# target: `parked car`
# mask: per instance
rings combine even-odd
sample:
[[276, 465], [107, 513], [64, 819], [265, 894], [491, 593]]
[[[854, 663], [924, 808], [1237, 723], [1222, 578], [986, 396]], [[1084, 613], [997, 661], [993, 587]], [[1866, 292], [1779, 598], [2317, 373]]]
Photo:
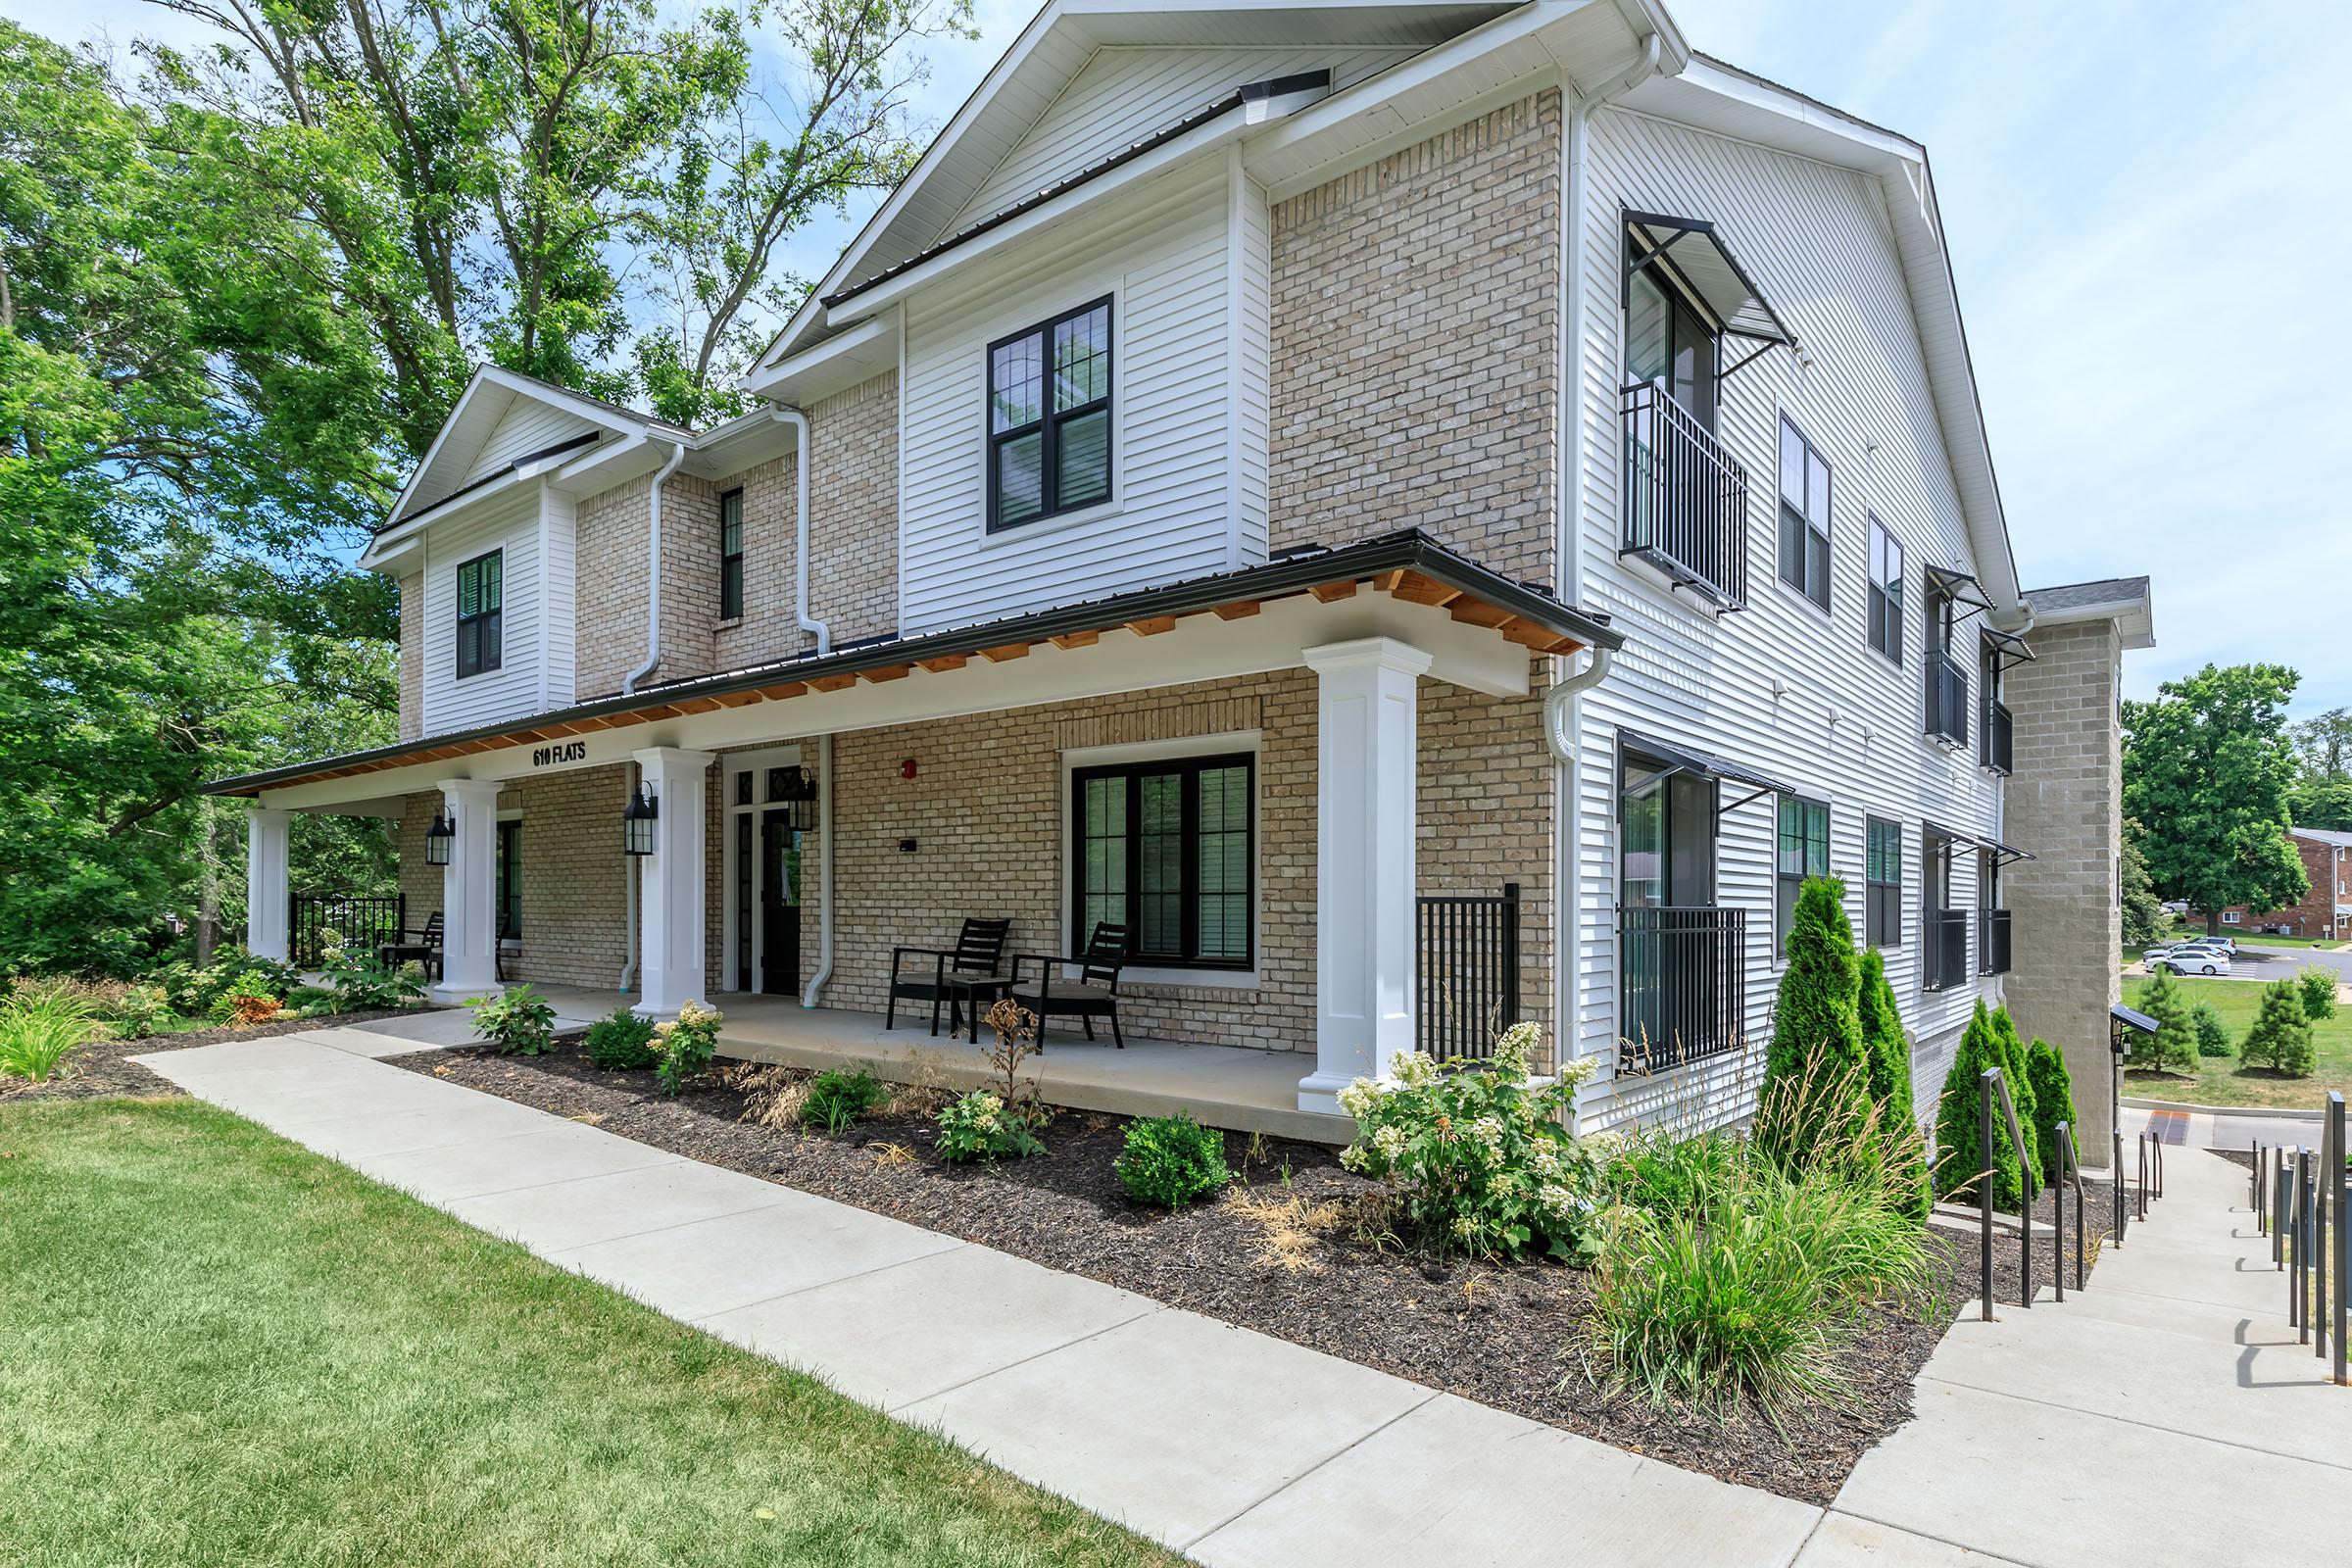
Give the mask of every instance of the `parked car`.
[[2152, 972], [2162, 969], [2178, 974], [2228, 975], [2231, 972], [2231, 956], [2221, 948], [2190, 943], [2147, 950], [2143, 955], [2146, 967]]

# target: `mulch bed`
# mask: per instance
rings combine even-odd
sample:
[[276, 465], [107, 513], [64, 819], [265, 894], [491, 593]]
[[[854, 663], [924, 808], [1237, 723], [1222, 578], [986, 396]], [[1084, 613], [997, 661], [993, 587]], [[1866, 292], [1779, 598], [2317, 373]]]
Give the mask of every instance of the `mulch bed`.
[[[1310, 1243], [1313, 1272], [1290, 1273], [1266, 1257], [1265, 1229], [1224, 1200], [1170, 1215], [1134, 1206], [1112, 1173], [1124, 1119], [1064, 1110], [1046, 1133], [1050, 1155], [989, 1167], [949, 1167], [930, 1156], [934, 1133], [928, 1115], [883, 1113], [837, 1137], [742, 1121], [746, 1097], [723, 1084], [663, 1098], [650, 1072], [606, 1073], [591, 1066], [571, 1036], [546, 1056], [512, 1058], [469, 1048], [392, 1058], [393, 1062], [681, 1154], [817, 1194], [1147, 1296], [1690, 1469], [1826, 1505], [1865, 1451], [1911, 1416], [1911, 1383], [1960, 1307], [1977, 1294], [1975, 1239], [1934, 1232], [1931, 1243], [1946, 1263], [1946, 1312], [1917, 1318], [1875, 1307], [1842, 1363], [1854, 1396], [1845, 1406], [1804, 1406], [1774, 1420], [1746, 1406], [1723, 1416], [1656, 1406], [1639, 1394], [1607, 1392], [1605, 1364], [1581, 1348], [1594, 1283], [1586, 1271], [1550, 1265], [1498, 1266], [1361, 1245], [1345, 1222]], [[1353, 1203], [1376, 1189], [1317, 1146], [1227, 1135], [1238, 1195]], [[1996, 1250], [1996, 1294], [2015, 1298], [2019, 1250], [2013, 1237]], [[2036, 1281], [2046, 1284], [2051, 1264], [2045, 1213]], [[2091, 1213], [2105, 1213], [2102, 1187]]]
[[169, 1097], [184, 1093], [176, 1085], [127, 1058], [201, 1047], [232, 1040], [248, 1040], [368, 1021], [421, 1009], [377, 1009], [275, 1021], [248, 1027], [224, 1027], [153, 1036], [143, 1039], [113, 1039], [91, 1043], [74, 1052], [62, 1074], [44, 1083], [24, 1084], [0, 1079], [0, 1104], [38, 1100], [82, 1100], [113, 1096]]

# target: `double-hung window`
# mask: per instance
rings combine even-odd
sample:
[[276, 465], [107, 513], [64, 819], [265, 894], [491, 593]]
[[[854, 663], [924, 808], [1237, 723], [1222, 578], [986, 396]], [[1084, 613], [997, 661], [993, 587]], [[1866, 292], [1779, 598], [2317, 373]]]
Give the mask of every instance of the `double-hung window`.
[[1085, 944], [1100, 921], [1125, 925], [1130, 929], [1130, 955], [1137, 962], [1154, 966], [1247, 969], [1253, 960], [1254, 853], [1254, 756], [1243, 754], [1168, 760], [1076, 770], [1073, 774], [1074, 849], [1072, 871], [1073, 944]]
[[1870, 646], [1899, 666], [1902, 662], [1903, 588], [1904, 554], [1902, 544], [1874, 514], [1869, 518], [1870, 540], [1869, 618], [1868, 637]]
[[998, 531], [1107, 501], [1111, 498], [1111, 300], [1105, 297], [991, 344], [988, 351], [988, 528]]
[[1779, 485], [1779, 571], [1780, 579], [1827, 612], [1830, 603], [1831, 467], [1823, 457], [1785, 415], [1780, 423]]
[[720, 571], [719, 578], [719, 618], [738, 619], [744, 612], [744, 533], [743, 516], [744, 491], [738, 487], [719, 496]]
[[503, 614], [502, 551], [493, 551], [459, 564], [457, 574], [456, 674], [459, 679], [499, 669], [503, 662]]
[[1830, 807], [1825, 803], [1791, 795], [1779, 796], [1775, 951], [1785, 954], [1795, 906], [1804, 880], [1830, 875]]
[[1866, 820], [1866, 945], [1884, 950], [1902, 946], [1902, 835], [1900, 823], [1872, 816]]

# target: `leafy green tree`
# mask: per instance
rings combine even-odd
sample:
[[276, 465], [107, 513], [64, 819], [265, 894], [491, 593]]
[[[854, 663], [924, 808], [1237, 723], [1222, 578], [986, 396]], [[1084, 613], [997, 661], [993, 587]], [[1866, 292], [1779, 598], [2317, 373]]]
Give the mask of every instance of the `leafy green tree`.
[[[1787, 963], [1779, 988], [1760, 1102], [1780, 1112], [1758, 1118], [1755, 1134], [1760, 1149], [1783, 1163], [1801, 1165], [1819, 1144], [1850, 1126], [1859, 1109], [1856, 1100], [1868, 1081], [1858, 1005], [1860, 967], [1849, 921], [1842, 906], [1843, 883], [1835, 879], [1808, 878], [1799, 890], [1787, 942]], [[1840, 1094], [1839, 1083], [1850, 1074], [1852, 1093]]]
[[2219, 930], [2219, 911], [2234, 904], [2265, 910], [2297, 904], [2309, 889], [2303, 866], [2285, 832], [2298, 760], [2286, 731], [2285, 710], [2299, 677], [2283, 666], [2261, 664], [2228, 667], [2209, 665], [2196, 674], [2162, 684], [2157, 701], [2125, 704], [2124, 814], [2151, 828], [2143, 849], [2156, 890], [2207, 911], [2208, 932]]
[[2240, 1054], [2249, 1064], [2265, 1064], [2283, 1076], [2309, 1077], [2316, 1063], [2313, 1028], [2294, 980], [2283, 978], [2264, 985], [2262, 1000]]
[[2141, 950], [2165, 940], [2173, 925], [2150, 882], [2145, 856], [2140, 846], [2142, 831], [2136, 822], [2128, 819], [2124, 823], [2119, 874], [2123, 937], [2126, 946]]
[[[1981, 1076], [1987, 1067], [2007, 1070], [2007, 1058], [1984, 1002], [1980, 1000], [1962, 1038], [1944, 1085], [1937, 1111], [1936, 1179], [1938, 1192], [1947, 1197], [1976, 1193], [1975, 1185], [1983, 1168], [1983, 1131]], [[2014, 1212], [2022, 1209], [2022, 1179], [2017, 1149], [1996, 1102], [1993, 1117], [1993, 1200], [1995, 1206]]]
[[2179, 982], [2167, 971], [2152, 973], [2140, 986], [2132, 1005], [2159, 1025], [2156, 1036], [2135, 1042], [2133, 1064], [2143, 1070], [2163, 1071], [2174, 1066], [2192, 1067], [2197, 1054], [2197, 1035], [2193, 1013]]
[[1896, 1172], [1895, 1188], [1911, 1197], [1906, 1211], [1924, 1220], [1932, 1204], [1932, 1193], [1915, 1134], [1918, 1123], [1911, 1076], [1910, 1046], [1903, 1030], [1895, 996], [1886, 977], [1883, 953], [1873, 947], [1861, 954], [1857, 1007], [1870, 1094], [1878, 1107], [1890, 1150], [1907, 1168]]
[[2307, 1016], [2315, 1021], [2333, 1016], [2337, 1007], [2337, 974], [2330, 968], [2316, 963], [2301, 968], [2295, 977], [2299, 997]]
[[2059, 1049], [2036, 1037], [2027, 1051], [2027, 1073], [2033, 1092], [2034, 1136], [2037, 1143], [2044, 1180], [2054, 1183], [2060, 1180], [2064, 1169], [2056, 1130], [2062, 1122], [2079, 1141], [2081, 1128], [2071, 1090], [2071, 1077]]

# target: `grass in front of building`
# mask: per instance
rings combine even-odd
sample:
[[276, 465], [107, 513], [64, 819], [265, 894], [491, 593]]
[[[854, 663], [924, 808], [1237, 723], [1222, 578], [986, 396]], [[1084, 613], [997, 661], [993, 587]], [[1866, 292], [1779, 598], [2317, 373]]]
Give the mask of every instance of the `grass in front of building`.
[[12, 1330], [0, 1367], [0, 1452], [18, 1456], [0, 1495], [0, 1536], [11, 1561], [72, 1563], [476, 1564], [1134, 1564], [1177, 1561], [1149, 1543], [799, 1375], [731, 1348], [199, 1102], [111, 1099], [0, 1107], [0, 1309]]
[[[2217, 1009], [2230, 1033], [2234, 1054], [2225, 1057], [2198, 1057], [2193, 1069], [2163, 1074], [2128, 1072], [2124, 1091], [2127, 1095], [2203, 1104], [2317, 1108], [2329, 1089], [2341, 1090], [2352, 1098], [2352, 1004], [2340, 1004], [2334, 1015], [2313, 1022], [2317, 1067], [2310, 1078], [2287, 1078], [2244, 1062], [2234, 1052], [2241, 1045], [2259, 1007], [2265, 986], [2232, 979], [2182, 976], [2177, 981], [2189, 1004], [2205, 1003]], [[2126, 978], [2123, 1001], [2135, 1006], [2141, 980]], [[2275, 978], [2291, 976], [2293, 969], [2282, 967]]]

